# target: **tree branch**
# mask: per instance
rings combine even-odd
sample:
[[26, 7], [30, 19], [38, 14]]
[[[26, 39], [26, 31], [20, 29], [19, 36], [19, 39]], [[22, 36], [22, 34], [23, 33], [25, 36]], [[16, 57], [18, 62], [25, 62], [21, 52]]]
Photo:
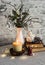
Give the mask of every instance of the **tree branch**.
[[[0, 1], [5, 4], [9, 4], [11, 6], [16, 10], [17, 10], [14, 5], [11, 4], [11, 2], [7, 2], [9, 3], [3, 1], [3, 0]], [[15, 3], [15, 5], [16, 5], [16, 4]]]

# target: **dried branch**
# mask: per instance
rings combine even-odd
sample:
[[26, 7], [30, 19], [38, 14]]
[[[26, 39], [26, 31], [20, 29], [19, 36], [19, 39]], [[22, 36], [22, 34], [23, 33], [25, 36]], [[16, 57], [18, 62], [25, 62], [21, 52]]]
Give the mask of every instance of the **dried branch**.
[[5, 9], [6, 5], [0, 5], [0, 11], [1, 13], [6, 11], [7, 9], [6, 7]]
[[9, 3], [3, 1], [3, 0], [0, 1], [5, 4], [9, 4], [11, 6], [16, 10], [17, 10], [15, 6], [13, 6], [17, 4], [12, 5], [11, 2], [7, 2]]

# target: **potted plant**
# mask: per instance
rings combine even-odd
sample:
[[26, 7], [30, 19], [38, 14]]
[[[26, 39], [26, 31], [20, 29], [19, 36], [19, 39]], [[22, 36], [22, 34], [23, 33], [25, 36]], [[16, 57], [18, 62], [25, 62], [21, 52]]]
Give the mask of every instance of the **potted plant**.
[[22, 28], [28, 27], [27, 26], [27, 22], [25, 20], [29, 14], [26, 10], [23, 12], [23, 4], [21, 2], [21, 5], [19, 9], [17, 10], [12, 10], [12, 14], [14, 15], [10, 15], [8, 16], [9, 20], [11, 20], [16, 27], [17, 28], [17, 32], [16, 41], [18, 40], [20, 42], [24, 43], [24, 39], [22, 33]]
[[[16, 6], [11, 5], [10, 3], [5, 3], [8, 4], [14, 7], [14, 9], [12, 11], [12, 16], [11, 13], [8, 17], [8, 18], [11, 22], [12, 23], [13, 23], [15, 27], [16, 25], [17, 31], [16, 40], [15, 41], [13, 45], [15, 48], [14, 49], [16, 48], [16, 50], [21, 51], [22, 46], [19, 46], [22, 44], [20, 44], [21, 42], [23, 45], [24, 41], [24, 40], [22, 32], [22, 28], [23, 28], [27, 27], [27, 23], [26, 19], [29, 14], [29, 8], [27, 11], [26, 8], [23, 12], [23, 6], [24, 6], [22, 2], [21, 0], [21, 4], [18, 8], [17, 10]], [[15, 42], [17, 43], [18, 41], [19, 45], [15, 47]], [[3, 3], [4, 3], [4, 2], [3, 1]]]

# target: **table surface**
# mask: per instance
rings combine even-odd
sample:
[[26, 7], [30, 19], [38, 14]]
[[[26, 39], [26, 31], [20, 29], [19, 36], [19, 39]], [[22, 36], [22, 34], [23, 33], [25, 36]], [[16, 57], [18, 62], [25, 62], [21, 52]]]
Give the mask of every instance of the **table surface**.
[[33, 53], [33, 56], [21, 55], [23, 56], [11, 56], [9, 50], [11, 47], [12, 49], [12, 45], [8, 45], [0, 47], [0, 65], [45, 65], [45, 52], [41, 52]]

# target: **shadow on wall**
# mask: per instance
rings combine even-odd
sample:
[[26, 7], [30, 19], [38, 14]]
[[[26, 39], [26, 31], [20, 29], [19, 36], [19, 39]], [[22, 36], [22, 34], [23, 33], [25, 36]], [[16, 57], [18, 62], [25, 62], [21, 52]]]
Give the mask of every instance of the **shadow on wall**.
[[7, 38], [0, 38], [0, 46], [9, 45], [7, 44], [12, 44], [13, 40], [14, 41], [16, 40], [12, 38], [5, 39]]

